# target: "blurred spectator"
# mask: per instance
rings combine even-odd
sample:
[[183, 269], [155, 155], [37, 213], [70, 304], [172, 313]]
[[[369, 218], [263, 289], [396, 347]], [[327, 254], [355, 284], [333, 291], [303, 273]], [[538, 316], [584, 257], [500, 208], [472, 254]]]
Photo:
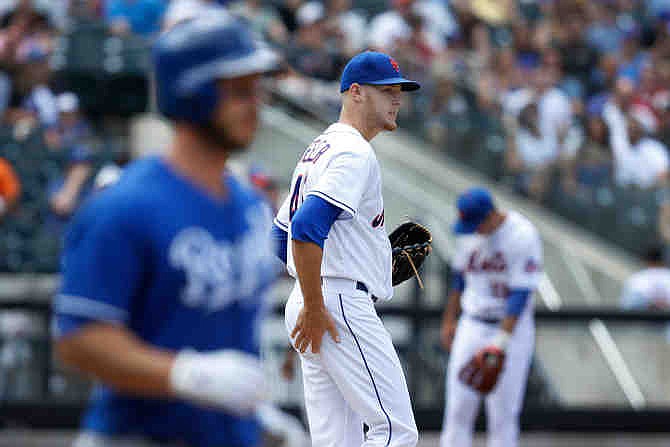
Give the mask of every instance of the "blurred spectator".
[[[19, 125], [18, 129], [25, 128], [27, 132], [33, 127], [38, 125], [47, 128], [55, 126], [58, 121], [58, 110], [55, 96], [49, 86], [51, 75], [49, 63], [50, 50], [43, 41], [28, 39], [23, 41], [17, 50], [17, 75], [15, 79], [15, 87], [14, 94], [18, 99], [19, 106], [7, 110], [6, 119], [10, 124]], [[17, 137], [21, 137], [17, 132]]]
[[79, 144], [84, 143], [92, 137], [92, 130], [90, 125], [81, 113], [79, 106], [79, 100], [76, 94], [68, 91], [57, 96], [56, 101], [59, 115], [57, 125], [47, 131], [45, 137], [47, 145], [51, 150], [56, 150], [67, 149]]
[[245, 20], [255, 32], [265, 37], [271, 42], [278, 44], [283, 44], [287, 42], [288, 38], [288, 32], [285, 27], [278, 14], [271, 5], [262, 2], [262, 0], [242, 0], [238, 2], [233, 3], [229, 6], [229, 10], [235, 15]]
[[[589, 102], [597, 102], [604, 103], [607, 99], [607, 95], [611, 93], [615, 90], [615, 84], [619, 82], [617, 78], [618, 66], [617, 57], [613, 54], [606, 54], [600, 56], [597, 67], [590, 73], [589, 82], [587, 87], [587, 91], [591, 97]], [[634, 86], [630, 80], [626, 80], [632, 87]]]
[[429, 140], [442, 149], [448, 141], [450, 127], [461, 123], [468, 118], [469, 106], [465, 97], [458, 89], [455, 83], [456, 79], [456, 74], [447, 61], [439, 61], [434, 63], [431, 72], [433, 80], [430, 98], [424, 102], [424, 106], [420, 108], [419, 120], [423, 124], [426, 135]]
[[351, 0], [326, 0], [326, 32], [328, 36], [335, 40], [336, 44], [348, 59], [365, 48], [366, 42], [366, 27], [367, 21], [364, 15], [352, 9], [352, 4]]
[[645, 51], [642, 51], [640, 44], [640, 31], [637, 27], [625, 33], [621, 48], [619, 52], [618, 59], [619, 68], [618, 72], [618, 76], [627, 77], [636, 85], [640, 82], [640, 78], [641, 72], [648, 60], [648, 56]]
[[214, 12], [219, 13], [226, 9], [214, 0], [171, 0], [167, 9], [164, 14], [162, 24], [163, 30], [168, 29], [180, 22], [191, 19], [197, 16]]
[[590, 2], [589, 7], [591, 23], [589, 25], [586, 32], [587, 40], [592, 47], [596, 49], [601, 53], [608, 53], [618, 51], [624, 36], [624, 31], [617, 25], [615, 6], [609, 2]]
[[[59, 30], [65, 30], [70, 21], [70, 14], [75, 11], [77, 0], [41, 0], [37, 1], [33, 0], [35, 4], [42, 4], [52, 26]], [[95, 2], [90, 0], [88, 0], [80, 6], [85, 9], [91, 8]]]
[[19, 179], [14, 170], [7, 160], [0, 158], [0, 221], [13, 209], [19, 198], [21, 191], [21, 187]]
[[89, 180], [93, 172], [91, 141], [92, 133], [89, 124], [80, 113], [78, 99], [74, 93], [66, 92], [58, 96], [57, 101], [59, 112], [59, 118], [57, 126], [49, 131], [45, 137], [50, 150], [60, 151], [65, 163], [65, 171], [56, 178], [52, 179], [48, 187], [49, 202], [51, 211], [56, 217], [56, 221], [66, 220], [72, 215], [87, 193], [89, 188]]
[[162, 18], [167, 2], [163, 0], [106, 0], [105, 7], [105, 17], [112, 33], [120, 35], [135, 34], [147, 37], [159, 31]]
[[576, 192], [577, 188], [585, 189], [592, 188], [609, 184], [613, 177], [613, 167], [614, 159], [610, 143], [609, 129], [601, 117], [596, 115], [592, 115], [587, 118], [585, 139], [577, 154], [574, 167], [572, 171], [572, 177], [567, 179], [568, 184], [564, 184], [564, 189], [570, 192]]
[[646, 135], [643, 119], [634, 112], [626, 116], [626, 128], [613, 130], [610, 126], [611, 139], [615, 160], [615, 177], [618, 185], [626, 187], [650, 188], [665, 185], [668, 179], [669, 162], [667, 148], [660, 142]]
[[539, 106], [533, 102], [523, 108], [518, 117], [518, 125], [508, 141], [509, 146], [506, 155], [506, 165], [509, 172], [515, 175], [516, 181], [516, 188], [522, 193], [536, 200], [542, 200], [548, 186], [548, 176], [554, 164], [558, 159], [557, 146], [544, 138], [540, 130], [539, 113]]
[[[43, 88], [38, 87], [34, 93], [34, 103], [27, 106], [31, 110], [20, 109], [27, 104], [21, 104], [22, 99], [26, 97], [31, 89], [48, 80], [48, 57], [51, 50], [53, 34], [47, 15], [44, 11], [44, 5], [38, 8], [42, 2], [36, 2], [28, 0], [22, 0], [6, 3], [0, 13], [0, 113], [4, 114], [8, 107], [12, 105], [9, 115], [3, 117], [13, 123], [23, 118], [40, 118], [50, 121], [47, 110], [49, 99]], [[31, 112], [44, 113], [41, 117], [31, 116]]]
[[559, 29], [558, 42], [557, 42], [565, 75], [578, 81], [583, 88], [588, 85], [591, 74], [598, 62], [598, 53], [594, 48], [587, 44], [584, 36], [585, 30], [586, 18], [579, 11], [569, 14]]
[[315, 1], [311, 1], [300, 7], [297, 15], [299, 26], [288, 49], [288, 61], [290, 66], [302, 75], [326, 81], [334, 81], [338, 79], [346, 61], [345, 56], [337, 49], [330, 48], [323, 37], [325, 29], [325, 11], [323, 5]]
[[629, 110], [635, 92], [635, 88], [633, 82], [629, 78], [621, 77], [617, 79], [612, 92], [607, 94], [607, 96], [602, 107], [595, 106], [592, 101], [592, 113], [601, 113], [613, 136], [625, 133], [626, 121], [625, 113]]
[[293, 34], [298, 28], [297, 12], [304, 2], [303, 0], [284, 0], [277, 5], [277, 10], [280, 17], [284, 25], [290, 34]]
[[46, 29], [50, 29], [53, 24], [51, 19], [54, 11], [54, 6], [59, 6], [60, 1], [40, 0], [16, 0], [3, 3], [5, 4], [0, 8], [0, 17], [1, 15], [0, 26], [3, 29], [11, 25], [17, 26], [18, 25], [25, 27], [25, 34], [32, 34], [40, 30]]
[[664, 60], [659, 62], [656, 67], [656, 80], [654, 88], [650, 98], [651, 103], [658, 117], [659, 127], [659, 138], [666, 146], [670, 144], [670, 60]]
[[51, 212], [57, 217], [56, 221], [65, 221], [72, 215], [88, 193], [90, 189], [88, 183], [93, 171], [92, 154], [88, 146], [82, 145], [71, 147], [66, 155], [66, 166], [63, 174], [52, 180], [47, 190]]
[[513, 18], [517, 17], [517, 6], [514, 0], [457, 0], [450, 3], [459, 20], [457, 25], [469, 48], [473, 49], [482, 63], [486, 64], [490, 63], [491, 51], [494, 46], [503, 46], [509, 44], [512, 38], [510, 27]]
[[646, 265], [644, 269], [632, 275], [624, 284], [621, 299], [621, 305], [624, 309], [635, 310], [666, 310], [670, 309], [670, 269], [663, 263], [663, 249], [659, 246], [655, 246], [648, 249], [643, 258]]
[[654, 16], [659, 16], [664, 13], [670, 10], [670, 0], [645, 0], [644, 2], [648, 11], [649, 15]]
[[413, 37], [413, 25], [415, 33], [418, 25], [422, 27], [420, 32], [425, 33], [426, 44], [435, 52], [443, 50], [446, 42], [446, 36], [441, 33], [431, 24], [433, 19], [429, 16], [432, 12], [438, 15], [446, 14], [441, 6], [436, 3], [421, 3], [415, 0], [392, 0], [391, 9], [380, 14], [373, 18], [369, 28], [368, 41], [370, 48], [395, 55], [395, 51], [399, 46], [407, 43]]
[[410, 74], [414, 77], [422, 78], [426, 71], [426, 67], [430, 67], [433, 60], [437, 54], [437, 50], [431, 45], [429, 33], [427, 27], [426, 20], [419, 14], [413, 13], [408, 17], [407, 22], [409, 26], [410, 32], [406, 39], [398, 41], [394, 52], [395, 56], [406, 69], [406, 72]]
[[517, 55], [516, 50], [512, 47], [503, 47], [495, 55], [494, 64], [496, 72], [496, 77], [499, 93], [498, 95], [501, 99], [511, 92], [523, 86], [524, 73], [517, 61]]
[[0, 120], [4, 119], [5, 112], [6, 112], [9, 105], [12, 93], [12, 83], [11, 78], [6, 72], [0, 71]]
[[62, 8], [67, 10], [68, 17], [76, 21], [82, 21], [80, 20], [88, 21], [99, 20], [103, 18], [104, 14], [104, 0], [63, 0], [68, 4], [68, 8]]
[[539, 128], [544, 142], [550, 150], [563, 157], [567, 158], [575, 155], [576, 147], [568, 145], [572, 142], [567, 139], [573, 118], [572, 107], [568, 98], [556, 85], [559, 76], [557, 68], [544, 65], [536, 70], [533, 78], [538, 107]]

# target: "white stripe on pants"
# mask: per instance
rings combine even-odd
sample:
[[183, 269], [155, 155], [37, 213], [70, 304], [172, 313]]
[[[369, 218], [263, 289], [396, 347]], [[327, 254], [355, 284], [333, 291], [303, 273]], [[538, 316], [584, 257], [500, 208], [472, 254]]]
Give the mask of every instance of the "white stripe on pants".
[[[324, 447], [415, 447], [418, 437], [408, 390], [401, 365], [389, 334], [379, 318], [368, 293], [357, 290], [348, 280], [349, 287], [341, 287], [346, 295], [339, 290], [325, 289], [323, 294], [326, 307], [335, 321], [340, 337], [340, 343], [335, 343], [327, 332], [324, 336], [320, 354], [313, 354], [310, 347], [306, 353], [300, 355], [303, 375], [305, 400], [313, 446]], [[299, 289], [296, 285], [286, 305], [285, 316], [287, 331], [291, 333], [303, 304], [303, 298]], [[367, 435], [363, 437], [363, 421], [369, 428]]]
[[[521, 409], [534, 347], [534, 326], [531, 309], [527, 309], [518, 321], [507, 349], [504, 369], [495, 388], [485, 399], [488, 435], [487, 447], [514, 447], [518, 446], [519, 428], [519, 416]], [[440, 447], [468, 447], [472, 445], [474, 425], [482, 398], [480, 394], [463, 384], [458, 377], [459, 371], [472, 357], [478, 351], [489, 344], [499, 329], [498, 325], [482, 323], [467, 316], [462, 316], [459, 321], [451, 352], [447, 369], [447, 395]]]

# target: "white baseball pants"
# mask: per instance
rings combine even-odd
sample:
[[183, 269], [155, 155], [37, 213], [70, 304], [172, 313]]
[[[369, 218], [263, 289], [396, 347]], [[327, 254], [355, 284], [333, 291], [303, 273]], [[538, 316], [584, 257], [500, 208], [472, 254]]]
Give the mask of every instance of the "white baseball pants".
[[[535, 331], [530, 305], [518, 321], [507, 349], [504, 369], [495, 388], [485, 398], [488, 436], [487, 447], [514, 447], [518, 446], [519, 430], [519, 418], [533, 352]], [[498, 325], [484, 323], [467, 316], [462, 316], [459, 321], [448, 363], [446, 383], [446, 404], [440, 446], [445, 447], [472, 447], [474, 426], [482, 396], [461, 382], [458, 377], [459, 370], [481, 349], [489, 345], [498, 330]]]
[[[300, 354], [304, 385], [305, 401], [313, 447], [415, 447], [418, 441], [418, 435], [404, 374], [390, 336], [377, 314], [369, 293], [357, 290], [354, 281], [342, 279], [324, 278], [323, 291], [325, 305], [336, 323], [341, 343], [335, 343], [329, 334], [324, 334], [320, 354], [312, 354], [311, 347], [304, 354]], [[304, 301], [297, 281], [285, 307], [285, 321], [287, 330], [290, 336]], [[367, 434], [363, 435], [363, 422], [369, 427]]]

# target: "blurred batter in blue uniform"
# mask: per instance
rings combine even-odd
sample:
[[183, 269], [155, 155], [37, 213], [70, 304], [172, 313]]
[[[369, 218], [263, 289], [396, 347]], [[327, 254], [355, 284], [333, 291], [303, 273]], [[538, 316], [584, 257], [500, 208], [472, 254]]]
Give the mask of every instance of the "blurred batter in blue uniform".
[[179, 24], [159, 38], [153, 48], [158, 109], [174, 123], [175, 135], [166, 157], [144, 159], [130, 165], [118, 183], [99, 193], [78, 213], [66, 235], [62, 264], [63, 283], [54, 303], [56, 350], [62, 361], [98, 379], [75, 446], [112, 447], [159, 446], [245, 447], [258, 445], [259, 432], [253, 413], [266, 392], [258, 356], [258, 327], [264, 294], [273, 280], [273, 253], [270, 236], [271, 212], [258, 195], [224, 172], [229, 155], [250, 145], [257, 127], [261, 90], [259, 77], [277, 66], [277, 55], [256, 43], [247, 29], [227, 15], [214, 15]]

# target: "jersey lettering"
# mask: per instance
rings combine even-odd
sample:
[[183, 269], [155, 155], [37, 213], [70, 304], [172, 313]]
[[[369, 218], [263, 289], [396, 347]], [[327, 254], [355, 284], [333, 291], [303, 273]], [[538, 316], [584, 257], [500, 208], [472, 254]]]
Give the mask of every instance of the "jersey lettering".
[[479, 250], [475, 250], [470, 256], [466, 270], [469, 272], [477, 272], [500, 273], [507, 271], [507, 264], [504, 256], [502, 252], [496, 252], [490, 257], [481, 258]]
[[316, 139], [305, 151], [301, 160], [301, 161], [305, 163], [309, 162], [316, 163], [318, 160], [331, 146], [330, 144], [320, 139]]
[[302, 173], [297, 178], [295, 183], [291, 197], [290, 203], [289, 220], [292, 220], [293, 216], [297, 211], [303, 200], [301, 186], [303, 186], [305, 177]]
[[[254, 253], [253, 247], [259, 247], [259, 239], [253, 230], [236, 244], [216, 240], [206, 229], [198, 227], [189, 227], [179, 232], [172, 242], [169, 249], [169, 260], [172, 267], [184, 271], [186, 276], [186, 284], [181, 293], [182, 302], [188, 307], [197, 307], [209, 312], [219, 311], [245, 295], [241, 293], [251, 293], [259, 284], [259, 256], [254, 257], [253, 264], [246, 262], [240, 264], [238, 260], [244, 258], [240, 253]], [[240, 270], [242, 281], [236, 281], [235, 272]]]

